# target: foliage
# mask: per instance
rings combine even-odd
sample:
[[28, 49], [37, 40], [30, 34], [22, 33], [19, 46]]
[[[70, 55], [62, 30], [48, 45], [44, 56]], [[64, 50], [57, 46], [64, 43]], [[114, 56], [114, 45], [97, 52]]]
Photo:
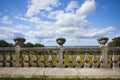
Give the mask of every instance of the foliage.
[[108, 47], [120, 47], [120, 37], [114, 37], [116, 38], [112, 39], [112, 41], [108, 43]]
[[12, 47], [15, 46], [11, 43], [9, 43], [3, 40], [0, 40], [0, 47]]
[[39, 43], [35, 43], [34, 47], [44, 47], [44, 45]]
[[39, 43], [36, 43], [34, 44], [30, 42], [26, 43], [22, 46], [25, 47], [44, 47], [44, 45]]
[[23, 47], [34, 47], [34, 44], [33, 44], [29, 42], [25, 44], [24, 43]]
[[[39, 43], [36, 43], [34, 44], [30, 42], [26, 43], [21, 47], [44, 47], [44, 45]], [[4, 40], [0, 40], [0, 47], [14, 47], [15, 45], [11, 43], [9, 43]]]

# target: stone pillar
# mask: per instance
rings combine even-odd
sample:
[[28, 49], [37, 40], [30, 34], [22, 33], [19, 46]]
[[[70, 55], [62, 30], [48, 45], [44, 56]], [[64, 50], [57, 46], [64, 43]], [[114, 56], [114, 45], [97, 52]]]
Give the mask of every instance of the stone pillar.
[[107, 46], [105, 44], [107, 43], [108, 39], [109, 38], [104, 37], [102, 38], [97, 39], [98, 43], [100, 44], [101, 52], [102, 52], [101, 55], [103, 59], [103, 63], [102, 66], [103, 68], [107, 68], [108, 64], [108, 60], [107, 57], [108, 59], [107, 55], [108, 57], [107, 52]]
[[59, 55], [58, 53], [59, 56], [58, 67], [64, 67], [64, 63], [63, 65], [64, 62], [63, 57], [64, 59], [63, 51], [64, 53], [64, 49], [63, 44], [65, 43], [66, 39], [64, 38], [57, 38], [56, 41], [58, 45], [59, 43]]
[[25, 41], [25, 39], [23, 38], [16, 38], [14, 39], [15, 43], [15, 46], [16, 44], [15, 49], [16, 50], [15, 57], [15, 61], [14, 66], [17, 67], [21, 67], [22, 66], [22, 62], [21, 64], [22, 60], [21, 47], [24, 43]]

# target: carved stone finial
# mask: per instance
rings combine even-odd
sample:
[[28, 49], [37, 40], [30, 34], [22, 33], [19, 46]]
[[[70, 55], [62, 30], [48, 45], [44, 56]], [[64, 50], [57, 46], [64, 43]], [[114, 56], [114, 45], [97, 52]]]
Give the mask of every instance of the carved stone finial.
[[63, 46], [64, 42], [65, 44], [66, 39], [64, 38], [57, 38], [56, 40], [57, 44], [60, 44], [58, 45]]
[[25, 40], [24, 38], [15, 38], [14, 40], [17, 46], [18, 45], [20, 46], [24, 44]]
[[98, 38], [97, 40], [100, 45], [105, 45], [107, 43], [108, 39], [107, 37], [101, 37], [103, 38]]

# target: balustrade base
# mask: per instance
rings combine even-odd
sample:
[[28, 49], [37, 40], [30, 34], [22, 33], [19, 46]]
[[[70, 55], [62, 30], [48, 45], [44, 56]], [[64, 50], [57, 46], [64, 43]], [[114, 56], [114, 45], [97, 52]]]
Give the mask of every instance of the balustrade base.
[[57, 63], [56, 67], [61, 68], [65, 68], [65, 65], [62, 63]]
[[90, 78], [120, 78], [120, 69], [116, 69], [104, 68], [39, 68], [35, 67], [37, 68], [31, 68], [33, 67], [29, 68], [25, 67], [19, 68], [21, 67], [15, 68], [6, 68], [8, 67], [4, 68], [0, 67], [0, 77], [3, 77], [1, 76], [6, 77], [32, 77], [34, 76], [39, 77], [43, 76], [50, 77], [63, 77], [61, 78], [66, 77], [70, 77], [68, 78], [72, 77], [76, 77], [79, 78], [77, 77], [83, 78], [87, 78], [85, 77]]
[[18, 63], [16, 64], [12, 65], [15, 67], [23, 67], [23, 63]]
[[38, 67], [38, 63], [34, 63], [33, 62], [32, 67]]
[[80, 63], [77, 63], [76, 66], [76, 68], [81, 68], [81, 67]]

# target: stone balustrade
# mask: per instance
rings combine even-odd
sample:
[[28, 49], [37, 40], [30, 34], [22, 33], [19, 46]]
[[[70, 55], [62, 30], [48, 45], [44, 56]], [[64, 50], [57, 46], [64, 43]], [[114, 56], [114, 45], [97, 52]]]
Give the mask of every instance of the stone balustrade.
[[[88, 48], [64, 48], [63, 44], [64, 44], [66, 40], [64, 38], [60, 38], [56, 39], [57, 42], [59, 46], [58, 48], [45, 48], [39, 47], [25, 48], [20, 46], [23, 45], [25, 41], [25, 39], [21, 38], [17, 38], [19, 39], [14, 39], [15, 43], [16, 41], [16, 46], [14, 47], [0, 47], [0, 67], [54, 67], [67, 68], [69, 67], [76, 68], [74, 67], [79, 68], [120, 68], [120, 55], [116, 53], [116, 52], [120, 50], [120, 47], [109, 47], [105, 46], [105, 43], [107, 43], [108, 38], [104, 38], [98, 39], [99, 44], [100, 42], [100, 47]], [[108, 55], [109, 50], [111, 53], [113, 53]]]

